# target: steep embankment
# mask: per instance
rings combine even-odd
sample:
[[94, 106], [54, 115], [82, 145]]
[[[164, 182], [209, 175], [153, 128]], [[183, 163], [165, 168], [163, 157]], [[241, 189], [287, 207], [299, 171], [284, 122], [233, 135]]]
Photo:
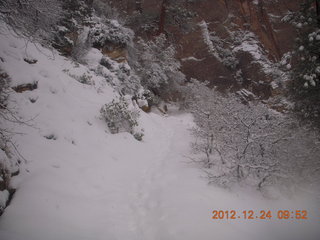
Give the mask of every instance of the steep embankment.
[[[316, 203], [264, 200], [252, 193], [237, 194], [207, 185], [207, 180], [201, 177], [201, 173], [185, 156], [189, 154], [190, 135], [188, 130], [193, 124], [190, 114], [181, 113], [171, 106], [167, 117], [155, 112], [148, 114], [142, 112], [139, 122], [145, 133], [144, 140], [140, 142], [136, 140], [129, 133], [110, 134], [105, 123], [99, 117], [100, 107], [117, 96], [113, 89], [106, 83], [104, 78], [98, 76], [86, 66], [72, 62], [40, 46], [33, 45], [13, 36], [9, 32], [0, 35], [0, 46], [1, 66], [11, 77], [13, 86], [25, 83], [37, 83], [37, 89], [20, 93], [12, 93], [12, 104], [24, 119], [32, 119], [28, 125], [14, 125], [15, 131], [24, 134], [15, 136], [15, 141], [21, 153], [29, 161], [21, 166], [21, 174], [13, 179], [13, 184], [17, 189], [13, 200], [0, 220], [0, 240], [102, 240], [106, 239], [157, 240], [231, 239], [279, 239], [279, 235], [293, 239], [313, 239], [319, 231], [318, 213], [310, 211], [316, 209]], [[211, 220], [213, 210], [239, 210], [239, 214], [244, 210], [274, 210], [282, 207], [288, 209], [309, 209], [309, 220], [240, 220]], [[101, 58], [99, 51], [90, 51], [90, 61]], [[90, 76], [90, 84], [83, 84], [78, 81], [83, 75]], [[38, 60], [33, 64], [25, 63], [24, 58]]]

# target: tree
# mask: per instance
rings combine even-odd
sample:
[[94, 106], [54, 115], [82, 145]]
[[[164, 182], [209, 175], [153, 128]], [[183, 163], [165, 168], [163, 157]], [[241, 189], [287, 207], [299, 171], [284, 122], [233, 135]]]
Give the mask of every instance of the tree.
[[179, 84], [184, 81], [185, 77], [180, 71], [180, 63], [175, 57], [176, 51], [173, 45], [169, 44], [166, 39], [165, 35], [161, 34], [152, 41], [147, 42], [141, 39], [138, 42], [137, 49], [138, 47], [138, 60], [137, 58], [138, 65], [136, 65], [137, 73], [140, 77], [142, 86], [152, 91], [159, 96], [167, 94], [169, 92], [173, 92], [177, 89]]
[[217, 34], [215, 31], [210, 31], [208, 25], [205, 21], [202, 21], [199, 25], [202, 31], [202, 34], [205, 42], [208, 47], [209, 53], [211, 54], [226, 67], [231, 70], [236, 70], [239, 63], [233, 51], [227, 46], [232, 44], [229, 40], [221, 39]]
[[314, 123], [318, 124], [320, 119], [320, 42], [320, 12], [319, 8], [320, 0], [304, 0], [298, 12], [291, 13], [284, 19], [289, 21], [296, 27], [297, 31], [296, 47], [294, 54], [296, 62], [293, 66], [292, 76], [293, 80], [291, 86], [291, 95], [295, 102], [297, 112], [304, 118], [314, 120]]
[[165, 34], [167, 26], [177, 26], [182, 30], [186, 30], [184, 29], [189, 20], [190, 20], [197, 15], [193, 12], [189, 11], [184, 5], [185, 5], [189, 4], [184, 1], [174, 0], [175, 1], [169, 0], [162, 0], [160, 9], [160, 13], [158, 23], [158, 34]]
[[196, 125], [192, 130], [195, 140], [192, 145], [196, 161], [201, 163], [207, 173], [211, 182], [225, 186], [231, 186], [235, 183], [241, 182], [252, 183], [260, 189], [269, 184], [289, 185], [303, 179], [306, 173], [310, 174], [315, 168], [319, 174], [319, 161], [317, 156], [320, 152], [317, 135], [307, 129], [301, 129], [295, 119], [271, 110], [265, 105], [259, 102], [248, 102], [244, 105], [234, 94], [223, 94], [207, 88], [205, 84], [194, 81], [188, 87], [190, 96], [188, 103], [193, 114]]
[[85, 36], [81, 36], [83, 35], [84, 26], [87, 25], [87, 26], [91, 24], [90, 19], [92, 15], [92, 0], [54, 0], [59, 2], [62, 9], [61, 16], [55, 27], [54, 32], [55, 32], [54, 39], [52, 43], [53, 47], [59, 50], [63, 55], [68, 56], [72, 55], [73, 59], [79, 60], [88, 47]]
[[164, 0], [158, 1], [157, 7], [156, 11], [151, 11], [144, 9], [142, 0], [135, 0], [135, 10], [126, 20], [127, 25], [134, 29], [136, 33], [140, 33], [138, 35], [147, 37], [156, 36], [163, 34], [170, 37], [170, 32], [173, 28], [178, 29], [183, 32], [189, 32], [192, 28], [192, 24], [190, 20], [196, 16], [196, 14], [188, 9], [188, 5], [193, 3], [189, 1], [181, 0]]

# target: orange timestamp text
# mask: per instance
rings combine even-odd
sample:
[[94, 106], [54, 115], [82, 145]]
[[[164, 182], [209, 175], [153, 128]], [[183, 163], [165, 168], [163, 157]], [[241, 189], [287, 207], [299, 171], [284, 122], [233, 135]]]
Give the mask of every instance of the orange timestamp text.
[[239, 211], [233, 210], [215, 210], [212, 212], [212, 216], [211, 218], [215, 220], [221, 220], [226, 219], [224, 220], [246, 219], [250, 220], [259, 219], [264, 220], [277, 219], [281, 219], [286, 220], [290, 219], [295, 220], [304, 220], [308, 219], [308, 214], [307, 210], [277, 210], [279, 211], [263, 210], [258, 211], [250, 210]]

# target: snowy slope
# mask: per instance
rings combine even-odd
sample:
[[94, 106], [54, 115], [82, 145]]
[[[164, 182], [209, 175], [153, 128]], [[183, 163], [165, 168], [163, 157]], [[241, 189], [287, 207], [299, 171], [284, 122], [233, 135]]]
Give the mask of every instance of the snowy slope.
[[[209, 240], [213, 239], [224, 240], [241, 239], [263, 240], [298, 239], [315, 240], [319, 234], [319, 212], [315, 212], [318, 202], [311, 202], [309, 198], [270, 200], [263, 199], [260, 195], [250, 192], [242, 192], [234, 193], [207, 185], [202, 173], [186, 158], [190, 151], [189, 144], [191, 138], [188, 130], [193, 124], [191, 115], [184, 113], [180, 113], [171, 106], [168, 116], [163, 116], [156, 113], [147, 114], [142, 112], [139, 122], [144, 129], [145, 136], [142, 142], [136, 141], [129, 133], [110, 134], [105, 123], [99, 117], [99, 111], [102, 105], [112, 100], [117, 94], [105, 83], [104, 79], [97, 76], [84, 65], [78, 65], [42, 47], [31, 44], [9, 34], [0, 34], [0, 56], [4, 61], [0, 65], [11, 77], [13, 86], [23, 83], [38, 82], [38, 89], [21, 93], [13, 93], [12, 98], [19, 113], [25, 119], [31, 119], [32, 126], [14, 126], [15, 130], [24, 133], [15, 137], [19, 150], [28, 161], [22, 168], [21, 174], [12, 181], [18, 189], [13, 199], [0, 220], [0, 240], [7, 240], [132, 240]], [[309, 220], [211, 220], [213, 210], [255, 210], [302, 209], [309, 210]], [[79, 76], [85, 73], [92, 76], [93, 85], [85, 85], [80, 83], [70, 76], [70, 72]], [[26, 57], [38, 59], [38, 63], [30, 65], [22, 59]], [[33, 104], [30, 99], [36, 100]], [[53, 139], [47, 139], [50, 135]]]

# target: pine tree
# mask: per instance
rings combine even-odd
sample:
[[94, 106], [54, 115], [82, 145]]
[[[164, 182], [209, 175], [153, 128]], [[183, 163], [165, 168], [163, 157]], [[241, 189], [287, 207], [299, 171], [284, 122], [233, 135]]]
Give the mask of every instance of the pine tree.
[[301, 113], [301, 116], [305, 118], [314, 120], [314, 122], [319, 123], [320, 115], [320, 39], [320, 0], [305, 0], [301, 5], [300, 10], [297, 12], [289, 15], [291, 23], [297, 28], [296, 48], [294, 53], [296, 61], [293, 72], [293, 79], [291, 87], [291, 93], [295, 102], [297, 112]]
[[81, 53], [83, 49], [87, 47], [79, 38], [85, 24], [88, 24], [90, 22], [90, 18], [92, 14], [92, 10], [91, 1], [85, 0], [65, 0], [67, 1], [59, 0], [55, 0], [59, 2], [63, 10], [61, 16], [61, 18], [56, 25], [55, 30], [54, 40], [52, 44], [54, 48], [58, 49], [63, 55], [68, 56], [73, 55], [74, 59], [80, 58]]

